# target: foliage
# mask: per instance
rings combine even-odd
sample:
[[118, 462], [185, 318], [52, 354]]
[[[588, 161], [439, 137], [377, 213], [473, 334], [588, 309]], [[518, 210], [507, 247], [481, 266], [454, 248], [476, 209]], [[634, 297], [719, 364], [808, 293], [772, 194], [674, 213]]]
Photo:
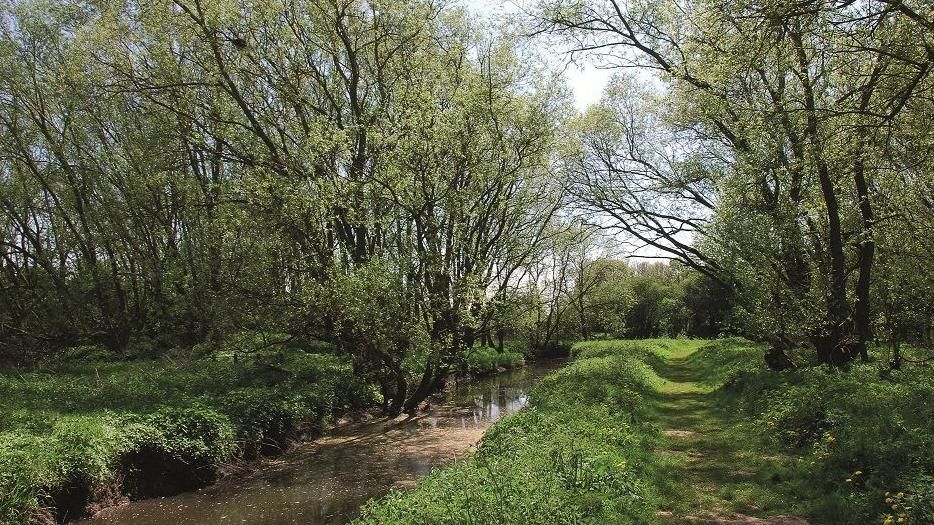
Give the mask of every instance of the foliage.
[[496, 424], [487, 432], [475, 456], [444, 469], [434, 471], [411, 492], [395, 492], [364, 507], [362, 516], [356, 523], [430, 524], [557, 523], [648, 523], [655, 519], [649, 492], [642, 477], [641, 463], [645, 460], [645, 443], [653, 431], [641, 428], [644, 412], [639, 392], [646, 389], [648, 378], [646, 367], [632, 356], [616, 353], [604, 356], [581, 356], [566, 368], [545, 378], [530, 391], [530, 407]]
[[466, 356], [465, 361], [466, 370], [471, 374], [480, 376], [496, 372], [498, 368], [511, 369], [517, 368], [524, 365], [524, 358], [522, 354], [506, 349], [502, 352], [490, 347], [479, 347], [469, 350]]
[[485, 327], [494, 294], [508, 287], [548, 236], [561, 195], [553, 159], [567, 102], [562, 89], [507, 36], [480, 31], [461, 9], [430, 1], [346, 2], [341, 0], [282, 2], [155, 1], [103, 2], [26, 0], [0, 3], [0, 366], [23, 366], [85, 344], [103, 346], [114, 356], [156, 357], [178, 347], [206, 356], [223, 347], [239, 354], [236, 341], [255, 348], [257, 333], [275, 334], [283, 340], [321, 341], [348, 355], [366, 383], [378, 383], [388, 411], [410, 410], [442, 384], [468, 347], [467, 332]]
[[[821, 362], [841, 365], [859, 356], [864, 360], [876, 325], [895, 340], [930, 341], [931, 272], [911, 270], [931, 266], [932, 147], [918, 125], [931, 117], [932, 60], [929, 45], [934, 32], [928, 3], [920, 1], [865, 3], [816, 2], [808, 9], [793, 9], [782, 3], [723, 0], [643, 2], [540, 0], [530, 11], [535, 34], [552, 35], [576, 54], [586, 54], [603, 66], [619, 70], [601, 99], [569, 126], [579, 150], [562, 158], [574, 203], [581, 215], [639, 249], [676, 260], [728, 288], [737, 307], [732, 323], [749, 337], [770, 342], [774, 355], [808, 341]], [[771, 359], [776, 367], [790, 367], [788, 359]], [[659, 295], [652, 286], [643, 286], [644, 294]]]
[[113, 488], [132, 497], [163, 495], [197, 487], [214, 479], [220, 466], [237, 457], [281, 451], [290, 439], [318, 432], [333, 414], [356, 404], [371, 402], [347, 397], [357, 393], [345, 386], [352, 383], [348, 364], [332, 356], [294, 352], [239, 360], [88, 362], [54, 364], [28, 372], [0, 374], [0, 393], [6, 401], [0, 409], [0, 522], [23, 523], [46, 511], [60, 518], [81, 516], [87, 505]]
[[[848, 524], [869, 523], [892, 509], [884, 494], [901, 492], [918, 501], [916, 508], [924, 508], [922, 501], [929, 497], [923, 483], [934, 471], [934, 428], [931, 423], [934, 419], [929, 400], [934, 393], [934, 381], [925, 367], [912, 367], [896, 371], [881, 371], [878, 364], [858, 364], [847, 372], [819, 365], [776, 374], [753, 360], [760, 348], [729, 339], [703, 348], [695, 358], [717, 363], [708, 377], [721, 385], [722, 402], [733, 404], [756, 423], [758, 430], [775, 447], [795, 456], [797, 463], [789, 475], [799, 498], [817, 522]], [[921, 519], [907, 523], [926, 523]]]

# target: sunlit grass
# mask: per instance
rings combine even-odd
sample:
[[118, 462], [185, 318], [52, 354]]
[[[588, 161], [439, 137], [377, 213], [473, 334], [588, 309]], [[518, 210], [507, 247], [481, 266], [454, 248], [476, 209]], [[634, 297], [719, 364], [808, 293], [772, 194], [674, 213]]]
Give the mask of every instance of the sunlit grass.
[[[882, 522], [902, 516], [908, 525], [934, 524], [934, 476], [934, 407], [927, 400], [934, 398], [934, 380], [920, 367], [882, 374], [878, 365], [857, 365], [847, 372], [808, 367], [780, 374], [765, 369], [762, 346], [738, 338], [712, 341], [657, 339], [641, 341], [589, 341], [574, 345], [575, 363], [545, 379], [533, 392], [532, 410], [495, 425], [484, 441], [482, 462], [470, 461], [434, 474], [413, 491], [396, 494], [368, 506], [363, 523], [694, 523], [695, 518], [726, 519], [737, 514], [764, 517], [780, 515], [805, 516], [813, 523], [851, 525]], [[560, 468], [543, 459], [550, 450], [573, 450], [587, 465], [600, 465], [600, 457], [625, 457], [629, 487], [639, 487], [638, 499], [603, 491], [555, 489]], [[520, 502], [521, 511], [503, 507]]]

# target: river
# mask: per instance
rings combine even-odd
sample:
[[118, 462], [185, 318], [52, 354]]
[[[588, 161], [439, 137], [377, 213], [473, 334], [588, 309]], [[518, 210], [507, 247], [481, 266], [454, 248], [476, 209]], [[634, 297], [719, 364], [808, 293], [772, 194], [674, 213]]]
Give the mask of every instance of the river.
[[528, 402], [527, 389], [545, 375], [563, 365], [562, 361], [553, 360], [536, 363], [519, 370], [458, 384], [432, 400], [430, 409], [418, 417], [341, 426], [316, 441], [296, 447], [281, 456], [252, 465], [252, 473], [231, 476], [201, 490], [170, 497], [142, 500], [104, 510], [90, 520], [79, 522], [85, 525], [156, 525], [256, 524], [261, 525], [307, 524], [344, 524], [356, 517], [361, 506], [369, 499], [383, 495], [393, 488], [410, 487], [433, 468], [466, 457], [489, 426], [502, 417], [522, 409]]

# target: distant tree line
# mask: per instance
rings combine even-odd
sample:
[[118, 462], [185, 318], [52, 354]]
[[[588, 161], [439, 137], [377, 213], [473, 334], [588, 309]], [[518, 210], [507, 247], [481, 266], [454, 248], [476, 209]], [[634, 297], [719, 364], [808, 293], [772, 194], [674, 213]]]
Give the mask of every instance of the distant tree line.
[[934, 296], [934, 149], [930, 126], [934, 115], [934, 6], [924, 0], [818, 1], [809, 2], [721, 0], [679, 1], [547, 0], [537, 2], [532, 17], [533, 33], [557, 39], [576, 55], [588, 55], [622, 72], [640, 69], [642, 76], [620, 73], [606, 91], [602, 102], [573, 124], [581, 149], [565, 158], [571, 195], [586, 215], [602, 217], [601, 227], [624, 233], [640, 245], [664, 254], [732, 290], [736, 305], [733, 317], [744, 335], [771, 343], [767, 361], [775, 368], [794, 366], [785, 351], [804, 344], [814, 349], [816, 361], [837, 366], [868, 356], [867, 345], [877, 339], [890, 342], [897, 354], [899, 340], [931, 342]]
[[730, 290], [706, 276], [677, 263], [659, 262], [635, 262], [582, 252], [579, 243], [569, 247], [579, 256], [547, 258], [539, 262], [538, 278], [515, 288], [506, 298], [505, 315], [495, 318], [495, 326], [504, 331], [511, 345], [560, 353], [567, 350], [574, 341], [593, 339], [634, 339], [664, 337], [688, 337], [711, 338], [737, 331], [731, 316], [733, 304]]

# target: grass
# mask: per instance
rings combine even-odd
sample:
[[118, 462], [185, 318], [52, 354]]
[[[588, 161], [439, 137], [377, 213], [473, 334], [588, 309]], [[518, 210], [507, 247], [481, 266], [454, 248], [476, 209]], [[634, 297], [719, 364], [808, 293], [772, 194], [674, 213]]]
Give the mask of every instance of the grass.
[[879, 355], [875, 363], [854, 365], [847, 372], [811, 366], [780, 374], [764, 368], [763, 347], [740, 339], [701, 341], [659, 339], [640, 341], [594, 341], [574, 345], [575, 362], [532, 388], [530, 408], [495, 424], [483, 440], [476, 456], [449, 468], [434, 471], [412, 491], [396, 492], [365, 507], [359, 523], [466, 523], [473, 524], [518, 523], [728, 523], [738, 515], [766, 518], [781, 515], [805, 517], [813, 524], [905, 523], [911, 525], [934, 524], [934, 403], [934, 382], [929, 368], [913, 367], [887, 373]]
[[82, 515], [92, 506], [123, 497], [145, 497], [189, 490], [212, 481], [224, 463], [236, 458], [279, 451], [290, 438], [316, 433], [332, 414], [363, 394], [354, 390], [350, 366], [333, 356], [289, 352], [234, 362], [228, 359], [171, 362], [167, 360], [56, 364], [21, 373], [9, 371], [0, 373], [0, 485], [0, 523], [12, 524], [41, 521], [60, 521]]
[[500, 353], [496, 348], [481, 346], [469, 350], [464, 360], [464, 367], [467, 372], [476, 376], [481, 376], [493, 374], [500, 368], [509, 370], [522, 367], [526, 363], [523, 354], [506, 349]]
[[[657, 492], [660, 509], [671, 513], [676, 521], [685, 517], [706, 514], [714, 518], [739, 514], [761, 516], [780, 514], [799, 514], [803, 510], [795, 503], [797, 498], [787, 483], [787, 467], [793, 463], [790, 457], [778, 451], [766, 452], [767, 446], [757, 433], [755, 425], [733, 410], [710, 379], [725, 369], [707, 354], [712, 347], [708, 345], [701, 350], [667, 356], [653, 368], [663, 381], [657, 388], [652, 401], [654, 414], [664, 435], [654, 455], [652, 476]], [[755, 359], [758, 349], [738, 344], [732, 350], [737, 358]]]
[[530, 391], [531, 407], [494, 425], [483, 439], [476, 456], [445, 469], [433, 471], [414, 491], [393, 493], [364, 507], [359, 524], [469, 524], [492, 523], [551, 524], [560, 523], [646, 523], [653, 518], [650, 495], [644, 481], [643, 467], [651, 444], [640, 438], [650, 433], [638, 429], [648, 423], [640, 392], [648, 388], [651, 378], [649, 368], [638, 358], [623, 353], [581, 359], [544, 379]]

